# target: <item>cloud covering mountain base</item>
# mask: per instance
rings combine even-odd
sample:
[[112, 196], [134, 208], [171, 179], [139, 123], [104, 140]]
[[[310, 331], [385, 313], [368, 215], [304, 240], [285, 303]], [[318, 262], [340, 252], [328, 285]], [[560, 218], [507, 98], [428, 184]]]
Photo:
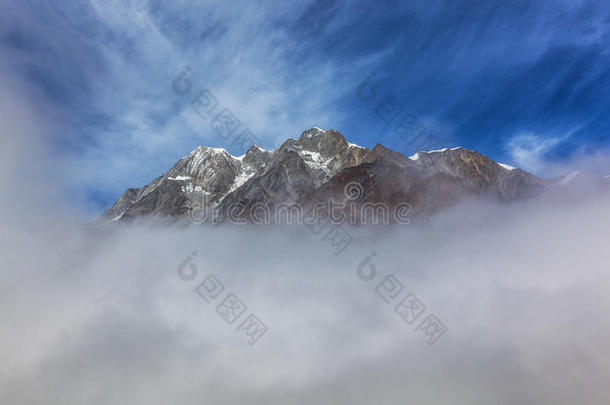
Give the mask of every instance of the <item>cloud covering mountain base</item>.
[[[385, 229], [353, 229], [354, 242], [338, 257], [330, 246], [305, 228], [197, 227], [186, 229], [133, 226], [101, 231], [65, 224], [29, 230], [3, 227], [3, 263], [0, 275], [3, 329], [0, 353], [5, 365], [0, 376], [0, 403], [127, 404], [199, 403], [399, 403], [410, 400], [428, 404], [607, 403], [610, 397], [605, 385], [610, 375], [610, 332], [607, 231], [610, 220], [607, 196], [592, 201], [557, 205], [531, 203], [527, 206], [460, 208], [435, 219], [429, 226]], [[433, 346], [426, 343], [426, 336], [404, 321], [374, 291], [385, 275], [392, 274], [449, 328]], [[194, 289], [209, 274], [213, 274], [269, 327], [255, 345], [228, 323]], [[357, 276], [356, 267], [373, 251], [378, 276], [368, 283]], [[176, 269], [191, 252], [197, 273], [193, 281], [181, 280]]]

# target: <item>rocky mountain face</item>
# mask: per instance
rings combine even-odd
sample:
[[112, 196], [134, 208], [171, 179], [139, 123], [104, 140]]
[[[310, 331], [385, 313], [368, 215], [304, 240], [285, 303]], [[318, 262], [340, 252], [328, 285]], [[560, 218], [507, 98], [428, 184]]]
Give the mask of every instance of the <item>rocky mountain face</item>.
[[128, 221], [141, 216], [155, 216], [159, 221], [174, 222], [178, 221], [205, 222], [213, 217], [216, 222], [284, 222], [288, 213], [296, 211], [360, 223], [376, 222], [381, 223], [401, 222], [410, 215], [429, 215], [469, 198], [487, 199], [505, 203], [535, 197], [549, 184], [522, 170], [498, 163], [471, 150], [455, 148], [426, 152], [422, 151], [408, 157], [377, 144], [373, 150], [349, 143], [338, 131], [313, 128], [303, 132], [298, 140], [290, 138], [274, 151], [267, 151], [253, 145], [244, 156], [234, 157], [223, 149], [201, 146], [180, 160], [164, 174], [140, 189], [130, 188], [102, 215], [105, 219], [113, 221]]

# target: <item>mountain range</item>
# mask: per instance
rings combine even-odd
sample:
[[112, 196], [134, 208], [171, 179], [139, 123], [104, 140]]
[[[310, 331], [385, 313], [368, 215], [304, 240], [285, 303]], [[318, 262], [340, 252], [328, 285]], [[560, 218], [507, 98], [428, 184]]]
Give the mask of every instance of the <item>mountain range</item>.
[[553, 179], [541, 179], [525, 171], [495, 161], [474, 151], [459, 147], [430, 151], [421, 151], [409, 157], [378, 144], [372, 150], [350, 143], [337, 131], [312, 128], [303, 132], [298, 139], [288, 138], [278, 149], [267, 151], [253, 144], [243, 156], [233, 156], [223, 149], [201, 146], [175, 163], [169, 170], [144, 187], [127, 189], [102, 216], [104, 220], [126, 222], [142, 217], [153, 217], [160, 222], [245, 222], [284, 221], [299, 210], [305, 213], [363, 223], [373, 222], [380, 223], [403, 222], [416, 217], [428, 216], [468, 199], [489, 200], [505, 204], [536, 197], [546, 190], [580, 182], [607, 183], [607, 181], [576, 172]]

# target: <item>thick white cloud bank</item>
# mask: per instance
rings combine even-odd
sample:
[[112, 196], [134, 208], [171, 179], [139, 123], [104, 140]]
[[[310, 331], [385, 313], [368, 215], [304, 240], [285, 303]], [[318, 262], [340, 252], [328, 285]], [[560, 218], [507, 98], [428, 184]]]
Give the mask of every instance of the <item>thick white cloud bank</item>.
[[[131, 227], [97, 233], [67, 223], [36, 227], [3, 226], [0, 308], [3, 324], [0, 352], [4, 365], [0, 374], [0, 402], [15, 404], [67, 404], [266, 403], [391, 404], [412, 401], [428, 404], [531, 404], [606, 404], [610, 399], [606, 384], [610, 375], [610, 305], [607, 238], [609, 198], [600, 198], [590, 202], [549, 207], [533, 204], [517, 208], [482, 208], [440, 216], [427, 227], [406, 227], [389, 230], [353, 230], [354, 242], [338, 257], [329, 244], [303, 228], [261, 230], [252, 227], [172, 229]], [[434, 345], [428, 345], [424, 334], [402, 320], [374, 289], [390, 273], [414, 294], [446, 325], [447, 331]], [[253, 346], [245, 335], [224, 321], [214, 308], [228, 291], [235, 293], [269, 328]], [[209, 274], [214, 274], [227, 289], [213, 304], [206, 302], [194, 289]], [[373, 249], [378, 276], [369, 283], [358, 278], [356, 268]], [[193, 281], [182, 280], [176, 271], [180, 263], [194, 251], [197, 274]]]
[[[610, 295], [608, 233], [610, 217], [608, 196], [598, 195], [568, 201], [546, 200], [503, 208], [487, 206], [460, 208], [434, 218], [429, 225], [351, 230], [355, 241], [337, 257], [328, 242], [304, 228], [259, 228], [243, 226], [181, 229], [138, 226], [102, 229], [74, 224], [73, 202], [62, 202], [60, 185], [46, 151], [40, 114], [32, 114], [19, 97], [0, 95], [2, 121], [0, 235], [0, 359], [0, 404], [311, 404], [395, 404], [409, 402], [425, 404], [610, 404]], [[376, 286], [390, 273], [405, 286], [398, 300], [412, 291], [427, 308], [413, 324], [406, 324], [375, 291]], [[229, 326], [215, 308], [232, 291], [248, 308], [241, 318]], [[269, 329], [253, 346], [237, 327], [250, 312], [259, 317]], [[448, 329], [432, 346], [416, 326], [427, 314], [435, 314]], [[213, 303], [206, 302], [194, 289], [211, 273], [226, 287]], [[355, 270], [373, 250], [370, 263], [379, 271], [372, 281], [362, 281]], [[181, 280], [176, 269], [194, 251], [195, 279]]]

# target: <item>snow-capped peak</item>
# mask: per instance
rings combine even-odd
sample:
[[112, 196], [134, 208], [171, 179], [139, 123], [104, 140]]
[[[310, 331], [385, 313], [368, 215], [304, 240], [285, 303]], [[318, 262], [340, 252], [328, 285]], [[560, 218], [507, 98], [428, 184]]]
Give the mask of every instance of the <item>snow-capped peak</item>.
[[313, 127], [309, 129], [304, 131], [301, 135], [301, 138], [311, 138], [313, 135], [326, 132], [320, 128], [316, 127]]
[[364, 147], [356, 144], [350, 143], [348, 142], [348, 147], [360, 148], [361, 149], [367, 149]]
[[458, 147], [448, 148], [446, 147], [438, 150], [424, 151], [424, 152], [429, 153], [446, 152], [444, 151], [451, 150], [455, 150], [462, 149], [462, 147]]
[[[241, 162], [247, 154], [243, 154], [239, 156], [233, 155], [223, 148], [203, 146], [199, 146], [184, 158], [196, 156], [200, 157], [205, 156], [212, 154], [220, 154], [228, 156], [228, 157]], [[251, 148], [255, 148], [262, 152], [268, 152], [267, 150], [262, 148], [257, 145], [252, 145]]]
[[230, 154], [223, 148], [211, 147], [202, 145], [202, 146], [197, 147], [194, 151], [191, 152], [191, 156], [193, 154], [204, 152], [208, 152], [223, 153]]
[[449, 150], [456, 150], [463, 149], [462, 147], [458, 147], [448, 148], [446, 147], [438, 150], [424, 151], [420, 151], [409, 157], [410, 160], [417, 161], [420, 157], [420, 153], [428, 154], [435, 153], [440, 153], [445, 152]]
[[499, 165], [503, 168], [510, 171], [515, 170], [516, 168], [506, 164], [502, 163], [499, 163], [498, 161], [498, 165]]

